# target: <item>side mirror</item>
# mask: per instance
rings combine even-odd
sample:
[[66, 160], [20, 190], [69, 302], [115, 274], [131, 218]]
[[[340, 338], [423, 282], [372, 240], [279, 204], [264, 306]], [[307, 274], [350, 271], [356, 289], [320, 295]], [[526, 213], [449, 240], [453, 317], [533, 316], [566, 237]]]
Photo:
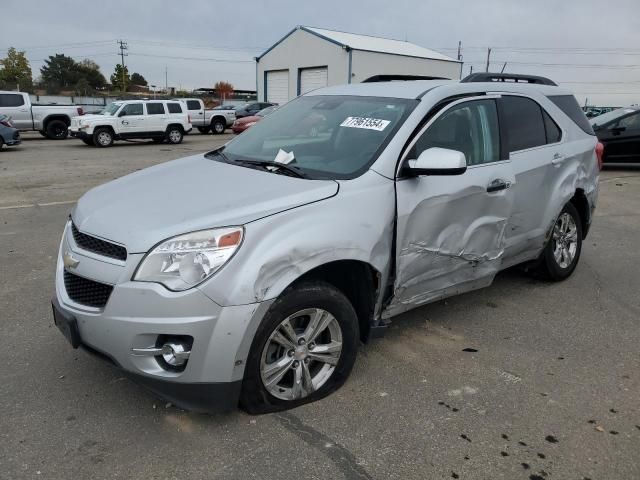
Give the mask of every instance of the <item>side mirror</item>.
[[466, 159], [464, 153], [454, 150], [436, 147], [432, 147], [422, 152], [419, 156], [417, 160], [408, 160], [404, 168], [405, 173], [411, 176], [430, 175], [461, 175], [466, 171], [467, 167]]

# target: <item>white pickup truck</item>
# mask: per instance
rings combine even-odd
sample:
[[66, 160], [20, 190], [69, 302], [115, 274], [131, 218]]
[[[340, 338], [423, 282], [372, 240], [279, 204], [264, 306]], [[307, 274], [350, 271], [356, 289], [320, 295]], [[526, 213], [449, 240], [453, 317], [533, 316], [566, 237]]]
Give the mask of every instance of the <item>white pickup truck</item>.
[[65, 139], [68, 134], [68, 127], [73, 117], [83, 115], [83, 108], [73, 105], [58, 105], [54, 104], [48, 105], [32, 104], [28, 93], [8, 91], [0, 91], [0, 113], [10, 117], [15, 127], [22, 131], [38, 131], [44, 136], [51, 139]]
[[200, 133], [205, 134], [212, 132], [215, 134], [222, 134], [226, 128], [230, 128], [236, 119], [235, 110], [231, 108], [223, 108], [217, 107], [213, 109], [206, 109], [202, 100], [195, 98], [183, 98], [176, 99], [186, 104], [193, 126], [197, 128]]

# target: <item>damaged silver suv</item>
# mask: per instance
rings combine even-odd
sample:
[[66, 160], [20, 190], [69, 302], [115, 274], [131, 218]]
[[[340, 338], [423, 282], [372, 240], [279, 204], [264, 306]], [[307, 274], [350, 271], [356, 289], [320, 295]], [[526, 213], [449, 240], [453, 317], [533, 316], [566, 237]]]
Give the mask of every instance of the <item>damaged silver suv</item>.
[[456, 81], [436, 80], [354, 84], [316, 90], [288, 103], [222, 148], [139, 171], [91, 190], [79, 200], [66, 225], [60, 248], [53, 305], [55, 322], [74, 347], [83, 347], [112, 363], [145, 386], [179, 406], [196, 411], [217, 411], [241, 406], [252, 414], [286, 409], [325, 397], [343, 384], [352, 369], [360, 341], [384, 330], [392, 316], [443, 298], [490, 285], [498, 271], [522, 263], [551, 280], [564, 280], [575, 270], [597, 201], [600, 147], [574, 97], [546, 78], [483, 74]]

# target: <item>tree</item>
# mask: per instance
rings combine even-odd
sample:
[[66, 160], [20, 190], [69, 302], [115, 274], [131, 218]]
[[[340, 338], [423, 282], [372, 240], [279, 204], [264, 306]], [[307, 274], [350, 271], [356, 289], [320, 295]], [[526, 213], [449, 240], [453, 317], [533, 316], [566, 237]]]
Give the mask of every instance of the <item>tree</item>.
[[0, 88], [8, 88], [12, 89], [17, 88], [28, 91], [32, 86], [32, 73], [31, 68], [24, 51], [18, 51], [12, 47], [8, 49], [6, 58], [0, 60]]
[[133, 85], [146, 86], [149, 84], [146, 80], [141, 74], [134, 72], [131, 76], [131, 82]]
[[128, 69], [125, 65], [124, 67], [120, 64], [116, 64], [114, 72], [110, 78], [111, 84], [118, 88], [123, 92], [126, 90], [126, 86], [130, 84], [130, 78]]
[[93, 90], [91, 85], [86, 77], [80, 77], [74, 88], [75, 94], [81, 96], [88, 96]]
[[85, 79], [92, 89], [97, 89], [101, 88], [105, 86], [107, 82], [104, 76], [100, 71], [99, 65], [95, 62], [89, 59], [83, 59], [77, 66], [80, 76]]
[[40, 71], [42, 80], [48, 91], [53, 93], [62, 89], [73, 87], [77, 83], [81, 76], [77, 64], [74, 59], [63, 54], [55, 54], [47, 59]]
[[225, 99], [233, 95], [234, 89], [233, 85], [231, 83], [223, 81], [219, 81], [214, 85], [214, 89], [219, 97], [221, 103], [224, 103]]

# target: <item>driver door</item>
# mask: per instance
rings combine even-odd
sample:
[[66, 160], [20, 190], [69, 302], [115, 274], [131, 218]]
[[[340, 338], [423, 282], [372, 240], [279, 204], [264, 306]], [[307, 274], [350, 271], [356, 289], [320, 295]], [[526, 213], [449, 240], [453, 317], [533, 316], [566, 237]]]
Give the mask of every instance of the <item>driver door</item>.
[[597, 132], [601, 140], [605, 145], [605, 160], [612, 163], [621, 162], [635, 163], [640, 161], [640, 110], [629, 115], [625, 116], [602, 129]]
[[144, 107], [142, 102], [126, 104], [119, 113], [119, 124], [120, 134], [123, 138], [132, 137], [148, 130], [149, 128], [146, 124], [146, 117], [144, 113]]
[[501, 266], [505, 243], [505, 232], [514, 202], [515, 177], [510, 160], [502, 155], [496, 101], [496, 96], [484, 96], [455, 101], [436, 115], [416, 137], [404, 154], [402, 162], [417, 158], [422, 151], [434, 147], [451, 149], [465, 154], [467, 168], [464, 174], [399, 177], [396, 184], [397, 208], [396, 269], [394, 283], [394, 296], [384, 316], [390, 316], [437, 299], [489, 285]]

